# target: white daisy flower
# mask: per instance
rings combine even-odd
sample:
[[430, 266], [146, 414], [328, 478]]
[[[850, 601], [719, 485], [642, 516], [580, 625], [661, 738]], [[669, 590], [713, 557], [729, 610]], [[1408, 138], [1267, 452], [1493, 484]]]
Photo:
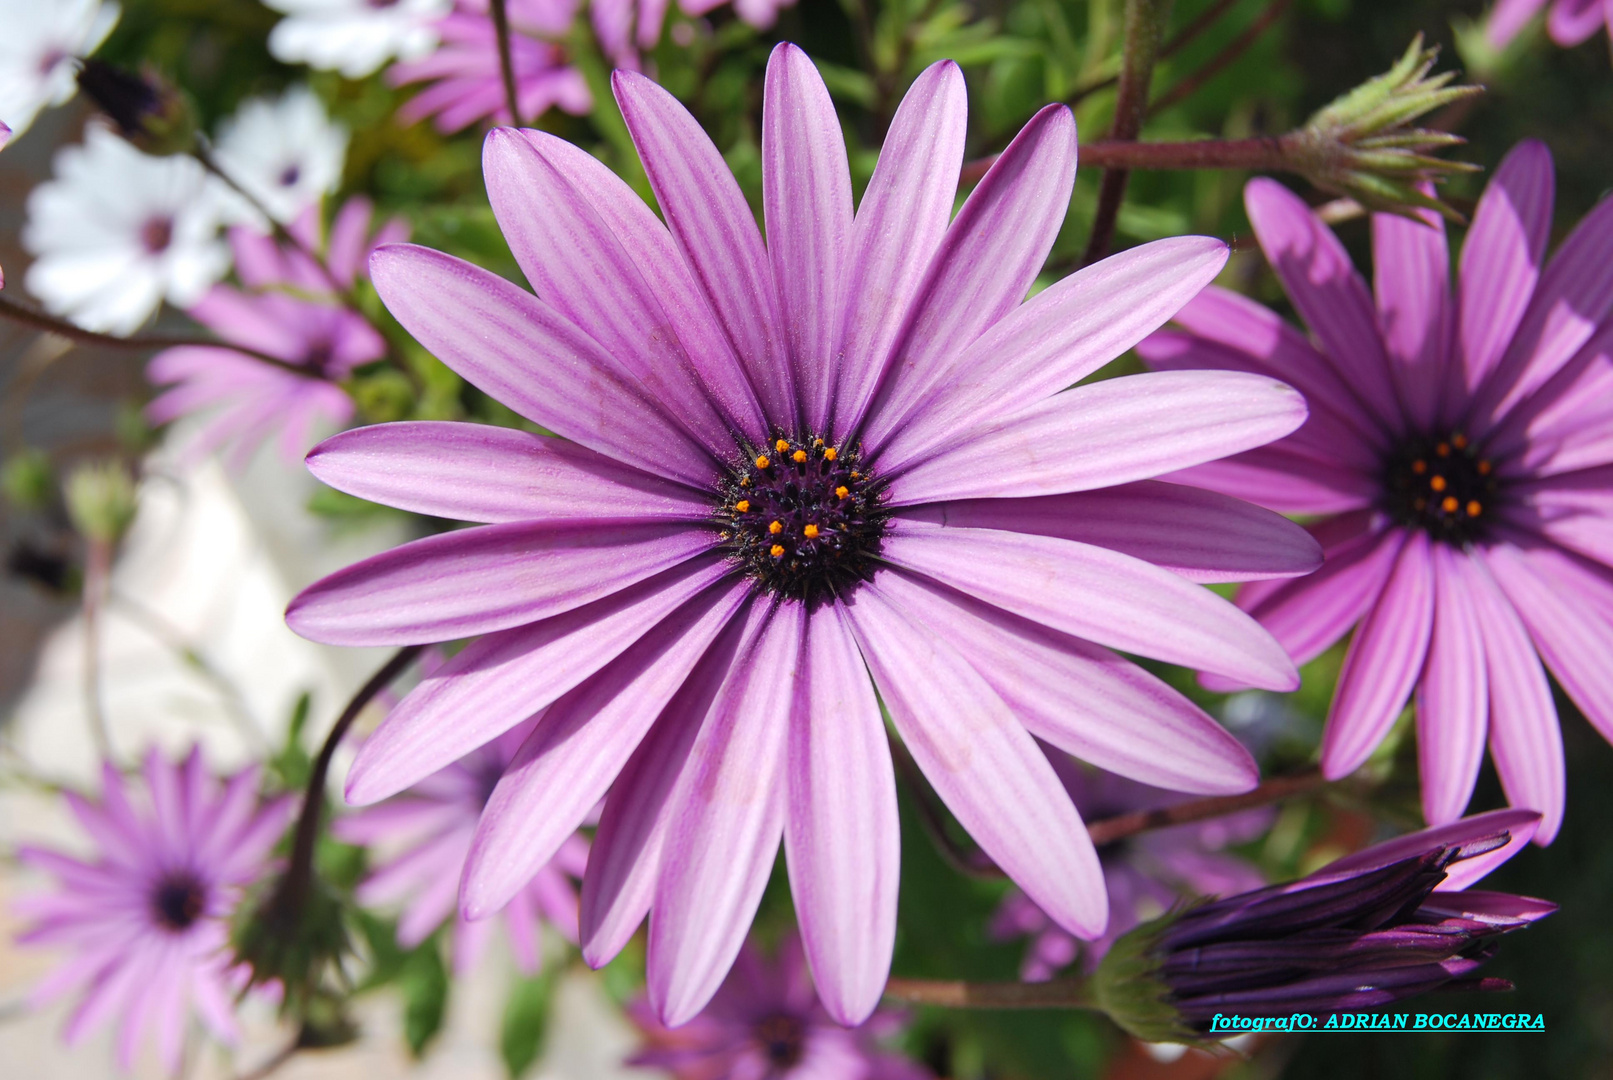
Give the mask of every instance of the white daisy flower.
[[270, 53], [285, 63], [303, 63], [320, 70], [336, 70], [350, 79], [371, 75], [390, 59], [417, 60], [434, 50], [438, 40], [434, 22], [450, 11], [453, 0], [263, 0], [265, 5], [288, 16], [276, 25], [269, 38]]
[[227, 200], [221, 185], [191, 157], [150, 157], [100, 125], [89, 126], [83, 145], [67, 146], [56, 153], [53, 179], [37, 187], [28, 198], [23, 244], [35, 258], [25, 277], [26, 287], [52, 312], [88, 329], [125, 335], [134, 331], [166, 300], [183, 309], [199, 300], [230, 268], [230, 251], [218, 235]]
[[[348, 141], [348, 130], [330, 120], [320, 99], [306, 86], [295, 86], [278, 99], [256, 98], [246, 102], [223, 126], [214, 153], [221, 168], [279, 222], [289, 222], [339, 185]], [[258, 216], [247, 209], [249, 218]]]
[[28, 128], [42, 108], [67, 102], [77, 91], [73, 58], [91, 53], [104, 41], [119, 18], [119, 5], [101, 0], [0, 0], [0, 109], [0, 118], [19, 135]]

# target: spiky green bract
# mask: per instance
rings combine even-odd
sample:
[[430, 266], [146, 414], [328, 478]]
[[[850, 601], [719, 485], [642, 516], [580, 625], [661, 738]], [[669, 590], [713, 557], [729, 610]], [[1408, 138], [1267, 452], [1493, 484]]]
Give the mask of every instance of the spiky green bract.
[[1118, 939], [1102, 959], [1092, 977], [1091, 990], [1094, 1004], [1126, 1032], [1146, 1042], [1194, 1043], [1202, 1038], [1184, 1023], [1171, 1000], [1171, 991], [1162, 974], [1163, 936], [1189, 906], [1178, 906], [1160, 918], [1141, 924]]
[[298, 887], [291, 887], [286, 875], [272, 881], [251, 900], [240, 905], [230, 941], [236, 958], [250, 968], [250, 985], [279, 983], [283, 988], [281, 1014], [318, 1026], [319, 1016], [342, 1014], [340, 1007], [332, 1011], [332, 1000], [325, 983], [328, 971], [341, 978], [340, 960], [352, 951], [340, 895], [315, 872]]

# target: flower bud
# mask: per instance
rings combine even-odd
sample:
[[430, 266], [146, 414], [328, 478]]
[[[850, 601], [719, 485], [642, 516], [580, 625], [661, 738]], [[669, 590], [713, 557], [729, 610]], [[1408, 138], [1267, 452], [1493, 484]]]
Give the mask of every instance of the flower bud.
[[121, 136], [146, 153], [161, 156], [188, 152], [194, 145], [196, 126], [194, 111], [183, 92], [149, 68], [138, 75], [94, 59], [83, 59], [80, 64], [78, 79], [80, 87], [115, 124]]
[[91, 542], [109, 544], [117, 542], [132, 524], [137, 508], [137, 495], [134, 480], [122, 463], [114, 461], [78, 465], [68, 476], [64, 486], [64, 495], [69, 517], [77, 531]]

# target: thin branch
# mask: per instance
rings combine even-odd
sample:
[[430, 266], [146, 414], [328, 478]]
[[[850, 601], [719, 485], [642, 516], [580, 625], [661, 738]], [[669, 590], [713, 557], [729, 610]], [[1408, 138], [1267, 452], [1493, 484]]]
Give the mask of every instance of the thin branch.
[[100, 641], [101, 615], [108, 590], [112, 549], [109, 541], [91, 539], [88, 544], [82, 599], [82, 614], [84, 625], [84, 684], [85, 702], [91, 735], [102, 761], [112, 762], [112, 747], [104, 710], [100, 668], [101, 652]]
[[938, 980], [891, 978], [885, 988], [885, 997], [901, 1002], [959, 1008], [994, 1009], [1095, 1009], [1089, 982], [1084, 979], [1061, 979], [1034, 983], [1016, 982], [972, 982], [961, 980]]
[[1250, 792], [1238, 795], [1202, 798], [1156, 809], [1132, 812], [1090, 822], [1087, 830], [1095, 846], [1102, 846], [1146, 831], [1209, 819], [1303, 795], [1322, 787], [1327, 783], [1319, 769], [1312, 768], [1296, 774], [1269, 779]]
[[[1168, 58], [1195, 39], [1235, 6], [1240, 0], [1217, 0], [1213, 4], [1168, 41], [1159, 52], [1160, 60]], [[1116, 74], [1077, 88], [1064, 101], [1073, 107], [1087, 97], [1115, 85], [1120, 77]]]
[[521, 127], [522, 121], [519, 106], [517, 87], [514, 70], [510, 27], [507, 9], [507, 0], [491, 0], [490, 5], [496, 40], [506, 104], [512, 126]]
[[245, 354], [262, 361], [299, 372], [303, 370], [283, 360], [247, 347], [214, 339], [187, 336], [149, 335], [125, 337], [88, 330], [0, 296], [0, 317], [82, 344], [133, 350], [153, 350], [180, 347], [204, 347], [221, 348]]
[[[1230, 140], [1210, 139], [1170, 142], [1100, 141], [1081, 145], [1078, 154], [1081, 166], [1128, 170], [1157, 171], [1208, 169], [1229, 169], [1255, 171], [1300, 171], [1290, 159], [1290, 138], [1286, 136], [1260, 136]], [[977, 182], [996, 160], [996, 154], [965, 163], [960, 176], [960, 186]]]
[[942, 858], [953, 870], [965, 876], [993, 880], [1005, 877], [1002, 870], [977, 848], [963, 846], [954, 841], [948, 830], [948, 813], [907, 748], [892, 736], [889, 740], [893, 762], [897, 772], [914, 796], [914, 806], [921, 825]]
[[1150, 116], [1186, 99], [1235, 61], [1257, 41], [1291, 6], [1292, 0], [1273, 0], [1247, 29], [1231, 42], [1218, 54], [1193, 73], [1185, 77], [1149, 107], [1148, 112]]

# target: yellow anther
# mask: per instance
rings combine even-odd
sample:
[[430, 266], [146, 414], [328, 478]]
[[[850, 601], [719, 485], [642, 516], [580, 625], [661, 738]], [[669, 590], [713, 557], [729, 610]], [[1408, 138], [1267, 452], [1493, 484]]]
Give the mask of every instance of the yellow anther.
[[1467, 448], [1468, 442], [1464, 434], [1457, 433], [1453, 436], [1451, 441], [1453, 446], [1458, 450]]
[[735, 508], [737, 512], [742, 513], [748, 512], [750, 505], [749, 500], [741, 500], [736, 503]]
[[832, 462], [837, 459], [838, 453], [836, 447], [830, 447], [824, 450], [824, 455], [825, 459]]
[[796, 450], [792, 456], [792, 458], [798, 465], [806, 462], [808, 458], [808, 455], [805, 450]]
[[750, 478], [747, 476], [741, 478], [739, 482], [739, 486], [744, 487], [750, 486]]
[[1447, 496], [1442, 500], [1441, 507], [1445, 513], [1454, 513], [1458, 509], [1459, 501], [1455, 496]]
[[808, 539], [814, 539], [818, 537], [819, 533], [819, 527], [815, 524], [809, 524], [804, 527], [803, 534]]
[[815, 439], [813, 444], [815, 448], [820, 448], [823, 446], [824, 442], [822, 438]]
[[1441, 475], [1435, 475], [1430, 479], [1429, 484], [1430, 488], [1436, 492], [1443, 492], [1448, 485], [1446, 479]]
[[845, 499], [849, 494], [849, 488], [844, 486], [840, 486], [835, 489], [836, 498]]
[[774, 544], [770, 549], [770, 553], [772, 557], [777, 558], [781, 557], [785, 553], [785, 549], [782, 545]]
[[776, 535], [782, 532], [783, 527], [781, 521], [775, 520], [769, 524], [768, 529], [770, 534]]
[[1435, 451], [1438, 456], [1443, 457], [1449, 457], [1451, 447], [1448, 443], [1442, 442], [1436, 445]]
[[850, 472], [850, 479], [857, 480], [861, 478], [861, 474], [856, 471]]
[[1482, 475], [1489, 475], [1493, 468], [1492, 463], [1488, 460], [1480, 460], [1477, 464], [1477, 471]]
[[754, 463], [757, 469], [765, 469], [769, 467], [771, 463], [769, 457], [762, 455], [756, 458]]
[[1422, 459], [1418, 459], [1413, 462], [1411, 467], [1413, 472], [1418, 475], [1426, 473], [1428, 467], [1426, 461]]
[[789, 449], [789, 442], [784, 439], [778, 439], [775, 444], [775, 450], [779, 453], [783, 453]]
[[1466, 506], [1466, 512], [1469, 517], [1476, 517], [1480, 516], [1482, 509], [1481, 503], [1476, 500], [1470, 500]]

